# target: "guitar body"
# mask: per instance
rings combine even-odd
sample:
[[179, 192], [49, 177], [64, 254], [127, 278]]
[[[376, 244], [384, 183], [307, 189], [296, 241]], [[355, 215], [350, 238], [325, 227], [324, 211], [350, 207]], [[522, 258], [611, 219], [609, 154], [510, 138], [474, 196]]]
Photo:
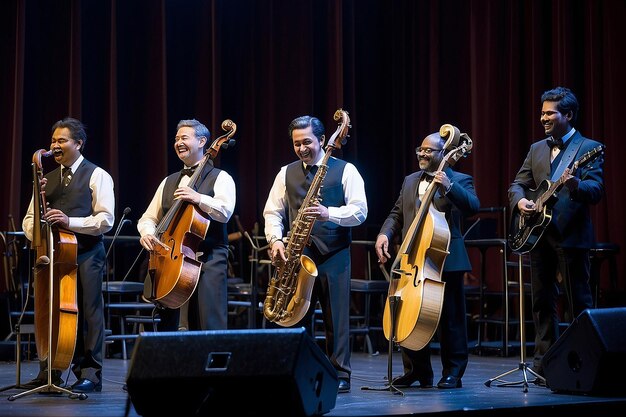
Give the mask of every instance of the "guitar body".
[[[532, 250], [540, 239], [552, 218], [552, 208], [558, 199], [555, 192], [548, 198], [543, 206], [541, 211], [536, 212], [529, 216], [522, 216], [519, 212], [515, 213], [512, 219], [509, 238], [509, 244], [512, 250], [517, 253], [526, 253]], [[527, 199], [535, 201], [537, 197], [545, 194], [550, 188], [552, 184], [549, 180], [544, 180], [538, 188], [528, 190], [527, 195]]]

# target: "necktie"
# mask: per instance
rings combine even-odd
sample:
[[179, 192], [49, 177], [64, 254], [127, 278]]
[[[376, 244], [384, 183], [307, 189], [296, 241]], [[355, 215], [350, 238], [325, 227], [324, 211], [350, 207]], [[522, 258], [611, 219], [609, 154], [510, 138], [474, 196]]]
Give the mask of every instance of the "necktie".
[[557, 139], [555, 139], [551, 137], [547, 141], [548, 146], [552, 149], [552, 148], [556, 147], [560, 150], [562, 150], [564, 146], [564, 144], [561, 138]]
[[62, 170], [62, 181], [64, 186], [68, 186], [72, 178], [72, 171], [70, 167], [63, 167]]
[[181, 175], [186, 175], [190, 177], [194, 174], [193, 173], [197, 167], [199, 165], [195, 165], [195, 166], [189, 168], [185, 168], [181, 170]]
[[307, 165], [305, 169], [305, 175], [307, 182], [311, 182], [313, 179], [318, 169], [319, 168], [315, 165]]

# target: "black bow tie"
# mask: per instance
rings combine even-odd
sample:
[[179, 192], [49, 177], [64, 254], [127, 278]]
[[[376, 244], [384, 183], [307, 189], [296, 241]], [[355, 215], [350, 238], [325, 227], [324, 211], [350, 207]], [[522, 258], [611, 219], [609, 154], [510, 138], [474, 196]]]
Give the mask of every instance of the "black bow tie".
[[433, 181], [434, 177], [434, 173], [432, 173], [424, 172], [424, 173], [421, 179], [423, 181], [429, 182], [429, 183]]
[[198, 165], [196, 165], [194, 166], [189, 168], [185, 168], [181, 170], [181, 175], [186, 175], [191, 177], [193, 174]]
[[315, 176], [317, 172], [318, 168], [318, 166], [316, 165], [307, 165], [305, 169], [305, 173], [307, 177], [311, 176]]
[[562, 139], [555, 139], [551, 137], [547, 140], [547, 144], [550, 148], [551, 149], [555, 147], [558, 147], [561, 151], [564, 147], [564, 144]]

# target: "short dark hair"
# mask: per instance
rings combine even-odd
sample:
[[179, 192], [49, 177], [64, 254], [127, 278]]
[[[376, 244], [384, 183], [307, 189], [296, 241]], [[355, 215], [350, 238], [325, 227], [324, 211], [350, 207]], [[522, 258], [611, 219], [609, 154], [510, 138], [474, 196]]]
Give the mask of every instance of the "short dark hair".
[[87, 138], [85, 125], [80, 121], [74, 118], [67, 117], [60, 120], [53, 124], [51, 130], [52, 134], [58, 128], [66, 128], [70, 131], [70, 135], [73, 140], [78, 141], [83, 141], [80, 149], [81, 153], [83, 153]]
[[569, 89], [564, 87], [557, 87], [543, 93], [541, 99], [542, 104], [544, 101], [557, 102], [557, 108], [562, 114], [566, 114], [572, 111], [572, 117], [570, 124], [574, 126], [577, 119], [579, 108], [579, 104], [577, 99], [573, 92]]
[[304, 129], [310, 126], [312, 127], [312, 132], [317, 139], [321, 141], [325, 133], [324, 125], [318, 118], [306, 115], [295, 118], [289, 125], [288, 132], [289, 138], [293, 139], [292, 134], [293, 130], [300, 129]]

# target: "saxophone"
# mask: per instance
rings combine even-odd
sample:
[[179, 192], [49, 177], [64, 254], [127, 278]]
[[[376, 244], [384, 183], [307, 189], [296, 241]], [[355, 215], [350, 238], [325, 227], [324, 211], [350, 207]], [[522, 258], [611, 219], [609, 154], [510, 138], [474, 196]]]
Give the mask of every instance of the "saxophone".
[[278, 262], [275, 272], [269, 282], [264, 303], [263, 313], [267, 320], [285, 327], [291, 326], [299, 322], [305, 315], [310, 307], [312, 290], [318, 273], [315, 263], [311, 258], [303, 254], [304, 249], [310, 242], [310, 235], [315, 222], [314, 216], [304, 214], [304, 209], [318, 204], [320, 200], [320, 190], [328, 169], [328, 161], [334, 149], [340, 148], [344, 141], [348, 131], [350, 121], [347, 112], [339, 108], [334, 115], [334, 121], [342, 120], [337, 129], [330, 139], [323, 159], [315, 175], [296, 217], [293, 222], [285, 252], [287, 260]]

